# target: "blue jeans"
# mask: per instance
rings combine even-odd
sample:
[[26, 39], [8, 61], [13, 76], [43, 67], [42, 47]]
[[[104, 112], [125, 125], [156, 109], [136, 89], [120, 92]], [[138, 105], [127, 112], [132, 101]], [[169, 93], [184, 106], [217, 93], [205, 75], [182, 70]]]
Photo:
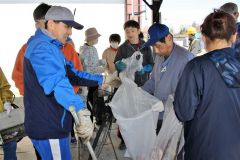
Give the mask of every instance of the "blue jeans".
[[17, 146], [17, 142], [15, 141], [11, 141], [11, 142], [3, 144], [4, 159], [5, 160], [17, 160], [16, 152]]

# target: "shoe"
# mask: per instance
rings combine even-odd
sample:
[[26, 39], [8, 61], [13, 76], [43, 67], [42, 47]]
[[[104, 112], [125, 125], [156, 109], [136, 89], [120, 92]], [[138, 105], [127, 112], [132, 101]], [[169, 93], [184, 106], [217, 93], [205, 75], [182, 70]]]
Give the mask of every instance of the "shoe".
[[118, 147], [119, 150], [125, 150], [126, 148], [125, 142], [123, 141], [122, 140]]
[[77, 141], [75, 137], [71, 137], [71, 143], [76, 143]]

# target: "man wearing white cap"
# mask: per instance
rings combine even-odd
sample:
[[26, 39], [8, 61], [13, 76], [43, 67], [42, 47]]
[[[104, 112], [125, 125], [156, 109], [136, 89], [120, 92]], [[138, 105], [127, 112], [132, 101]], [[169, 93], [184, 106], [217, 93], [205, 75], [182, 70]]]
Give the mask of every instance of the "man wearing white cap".
[[81, 71], [77, 71], [70, 62], [65, 59], [64, 55], [60, 49], [66, 43], [67, 39], [72, 33], [72, 27], [76, 29], [83, 29], [82, 25], [74, 21], [74, 17], [70, 10], [64, 7], [58, 6], [52, 6], [45, 15], [46, 24], [44, 29], [37, 29], [35, 35], [30, 38], [27, 43], [28, 47], [24, 56], [24, 95], [25, 117], [25, 131], [30, 138], [34, 146], [40, 154], [42, 159], [50, 160], [55, 159], [69, 160], [71, 157], [69, 143], [69, 134], [71, 130], [72, 116], [70, 112], [74, 113], [81, 123], [76, 128], [76, 132], [78, 136], [82, 138], [83, 142], [87, 142], [90, 138], [93, 132], [93, 125], [90, 119], [90, 114], [81, 98], [75, 93], [70, 83], [71, 79], [68, 79], [67, 74], [67, 65], [75, 75], [71, 77], [75, 82], [81, 79], [86, 79], [97, 82], [99, 86], [102, 85], [103, 77], [100, 75], [96, 75]]

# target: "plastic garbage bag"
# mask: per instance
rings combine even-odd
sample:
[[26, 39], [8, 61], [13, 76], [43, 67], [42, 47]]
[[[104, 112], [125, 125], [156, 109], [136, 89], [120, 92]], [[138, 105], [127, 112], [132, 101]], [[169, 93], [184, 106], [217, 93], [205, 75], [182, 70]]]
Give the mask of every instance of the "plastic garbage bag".
[[143, 61], [143, 59], [142, 55], [140, 51], [135, 51], [132, 56], [121, 60], [125, 65], [126, 63], [126, 69], [125, 69], [119, 73], [119, 76], [117, 71], [112, 74], [107, 83], [113, 88], [119, 88], [121, 84], [121, 79], [125, 78], [126, 77], [134, 81], [135, 79], [135, 73], [136, 71], [140, 71], [143, 67], [142, 65]]
[[183, 146], [184, 142], [183, 133], [183, 126], [181, 122], [179, 122], [175, 114], [173, 107], [173, 96], [170, 95], [165, 105], [165, 110], [163, 122], [161, 129], [158, 135], [155, 143], [154, 148], [151, 153], [149, 158], [147, 159], [156, 160], [176, 160], [178, 154], [181, 150]]
[[142, 65], [143, 61], [143, 57], [141, 52], [139, 51], [135, 51], [131, 57], [124, 59], [122, 59], [122, 62], [126, 64], [126, 69], [119, 73], [121, 74], [119, 76], [121, 79], [126, 77], [134, 81], [135, 77], [135, 73], [136, 71], [140, 71], [143, 67]]
[[159, 112], [163, 111], [163, 106], [162, 102], [155, 97], [151, 95], [137, 86], [133, 81], [128, 78], [122, 78], [122, 83], [115, 94], [110, 104], [113, 113], [119, 125], [120, 130], [124, 140], [127, 147], [127, 151], [131, 157], [135, 160], [146, 159], [147, 156], [149, 156], [150, 152], [153, 148], [156, 137], [156, 126]]

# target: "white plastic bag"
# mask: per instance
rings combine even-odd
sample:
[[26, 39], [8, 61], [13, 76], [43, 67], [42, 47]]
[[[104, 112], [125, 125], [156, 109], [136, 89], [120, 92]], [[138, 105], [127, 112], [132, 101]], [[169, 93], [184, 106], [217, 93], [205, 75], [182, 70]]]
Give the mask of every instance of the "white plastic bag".
[[127, 78], [123, 78], [121, 85], [115, 94], [110, 104], [113, 113], [119, 125], [120, 130], [124, 140], [127, 147], [127, 151], [131, 157], [135, 160], [144, 159], [148, 156], [153, 148], [154, 143], [156, 139], [156, 126], [159, 112], [163, 111], [163, 106], [162, 102], [155, 97], [151, 95], [137, 86], [133, 81]]
[[143, 61], [143, 57], [141, 52], [139, 51], [135, 51], [131, 57], [124, 59], [122, 59], [122, 63], [123, 61], [126, 65], [126, 69], [119, 74], [121, 75], [119, 75], [121, 79], [122, 79], [126, 77], [134, 81], [135, 77], [135, 73], [136, 71], [140, 71], [143, 67], [142, 65]]
[[143, 61], [143, 57], [141, 52], [139, 51], [135, 51], [132, 56], [125, 59], [123, 57], [122, 62], [126, 64], [126, 69], [125, 69], [119, 73], [119, 76], [117, 71], [113, 73], [111, 77], [109, 77], [107, 82], [111, 87], [115, 88], [119, 88], [119, 87], [121, 84], [121, 79], [128, 78], [132, 80], [133, 82], [135, 79], [135, 73], [136, 71], [140, 71], [143, 67], [142, 65]]
[[165, 110], [163, 122], [161, 129], [158, 135], [155, 143], [154, 148], [151, 153], [149, 159], [154, 160], [175, 160], [178, 154], [182, 148], [184, 143], [183, 132], [183, 126], [181, 122], [179, 122], [175, 114], [173, 107], [173, 96], [170, 95], [165, 105]]

